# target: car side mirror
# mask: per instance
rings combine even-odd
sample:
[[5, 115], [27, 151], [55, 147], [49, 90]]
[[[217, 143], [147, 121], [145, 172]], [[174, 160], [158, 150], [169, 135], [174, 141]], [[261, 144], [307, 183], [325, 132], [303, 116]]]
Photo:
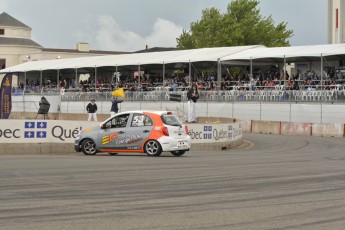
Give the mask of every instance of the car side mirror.
[[103, 123], [101, 124], [100, 125], [101, 130], [102, 129], [106, 129], [106, 125], [107, 124]]

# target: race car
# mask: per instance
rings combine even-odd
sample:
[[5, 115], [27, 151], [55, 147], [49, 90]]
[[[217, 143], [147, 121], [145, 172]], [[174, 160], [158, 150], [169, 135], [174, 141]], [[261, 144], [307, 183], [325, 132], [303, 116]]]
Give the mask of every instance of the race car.
[[114, 156], [118, 153], [131, 152], [145, 153], [149, 156], [159, 156], [163, 152], [170, 152], [175, 156], [181, 156], [190, 149], [191, 143], [191, 138], [188, 134], [188, 127], [180, 121], [180, 119], [171, 112], [167, 111], [131, 111], [119, 113], [107, 119], [98, 126], [90, 128], [83, 129], [80, 134], [75, 140], [74, 148], [78, 152], [82, 152], [86, 155], [94, 155], [98, 152], [104, 152]]

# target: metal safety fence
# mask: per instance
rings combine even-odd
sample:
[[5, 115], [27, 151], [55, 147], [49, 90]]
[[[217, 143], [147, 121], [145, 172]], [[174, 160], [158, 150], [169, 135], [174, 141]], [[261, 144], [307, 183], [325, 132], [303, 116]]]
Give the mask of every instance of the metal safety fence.
[[[235, 101], [248, 101], [282, 102], [290, 101], [295, 102], [345, 102], [345, 90], [317, 90], [313, 91], [303, 90], [270, 90], [254, 91], [231, 90], [227, 91], [199, 91], [199, 101], [216, 101], [220, 102]], [[187, 91], [145, 91], [139, 92], [125, 91], [125, 97], [127, 101], [167, 101], [171, 100], [171, 94], [177, 95], [175, 94], [181, 95], [181, 101], [187, 101]], [[111, 99], [111, 92], [72, 92], [66, 91], [61, 97], [61, 101], [88, 101], [92, 99], [99, 101], [106, 101]]]

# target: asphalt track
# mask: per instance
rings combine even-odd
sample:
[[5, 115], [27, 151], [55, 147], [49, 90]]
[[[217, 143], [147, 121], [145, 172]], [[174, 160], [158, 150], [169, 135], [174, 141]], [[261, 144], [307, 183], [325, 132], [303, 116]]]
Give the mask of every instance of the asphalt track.
[[166, 153], [159, 157], [149, 157], [145, 155], [125, 154], [114, 156], [103, 155], [85, 156], [75, 153], [63, 155], [33, 155], [29, 153], [24, 155], [0, 155], [0, 230], [33, 229], [74, 229], [93, 230], [98, 229], [145, 230], [188, 229], [345, 229], [345, 142], [343, 138], [327, 138], [244, 134], [245, 144], [236, 149], [213, 152], [190, 152], [182, 157], [173, 157]]

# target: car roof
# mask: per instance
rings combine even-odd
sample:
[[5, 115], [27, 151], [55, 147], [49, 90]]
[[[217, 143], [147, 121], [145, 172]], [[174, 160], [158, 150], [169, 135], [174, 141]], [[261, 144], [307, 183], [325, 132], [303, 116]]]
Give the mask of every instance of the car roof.
[[[140, 114], [151, 113], [156, 114], [160, 116], [162, 115], [173, 114], [171, 111], [157, 111], [151, 110], [153, 111], [149, 110], [130, 110], [132, 111], [127, 111], [121, 112], [116, 114], [116, 116], [123, 114], [134, 113], [142, 113]], [[107, 122], [113, 117], [110, 117], [108, 118], [102, 122], [102, 124]]]
[[159, 115], [165, 115], [169, 113], [169, 114], [173, 114], [173, 112], [169, 111], [163, 111], [147, 110], [130, 110], [132, 111], [127, 111], [118, 113], [117, 115], [119, 114], [134, 113], [143, 113], [141, 114], [148, 113], [153, 113]]

